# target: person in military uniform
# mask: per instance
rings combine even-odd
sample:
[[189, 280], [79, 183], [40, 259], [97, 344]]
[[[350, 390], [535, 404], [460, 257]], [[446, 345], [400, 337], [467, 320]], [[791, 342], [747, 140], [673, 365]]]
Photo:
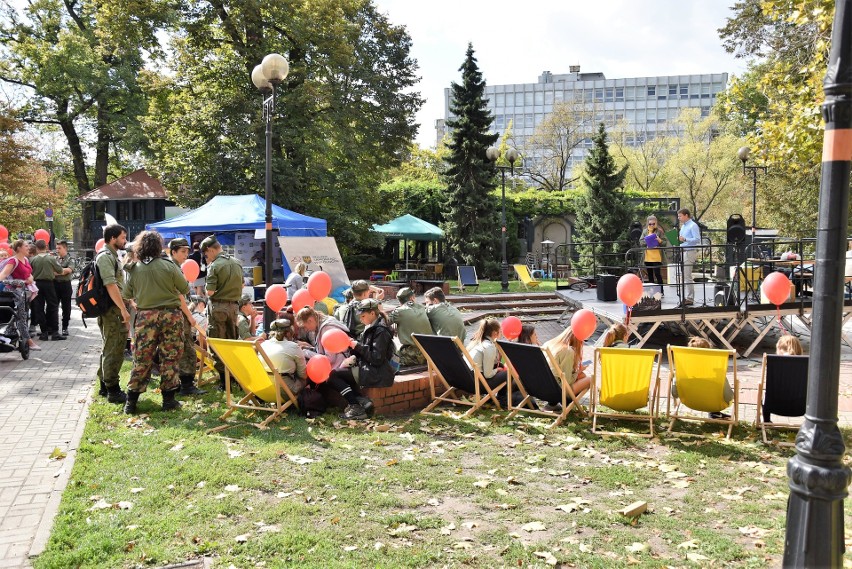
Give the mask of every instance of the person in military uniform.
[[[207, 392], [197, 388], [194, 383], [197, 359], [195, 349], [193, 329], [195, 324], [195, 319], [189, 310], [186, 297], [181, 295], [181, 311], [185, 317], [182, 321], [183, 352], [178, 364], [180, 383], [180, 390], [178, 395], [200, 395]], [[189, 257], [190, 249], [188, 241], [183, 238], [176, 238], [169, 241], [169, 254], [172, 261], [179, 269]]]
[[368, 281], [364, 280], [356, 280], [351, 283], [352, 300], [345, 307], [340, 310], [340, 316], [339, 320], [345, 324], [349, 330], [350, 337], [359, 338], [364, 329], [364, 325], [361, 321], [359, 315], [359, 306], [361, 301], [368, 298], [374, 298], [380, 301], [384, 298], [384, 293], [383, 289], [370, 285]]
[[120, 268], [117, 250], [125, 248], [127, 240], [127, 231], [123, 226], [116, 224], [104, 226], [103, 235], [105, 245], [95, 259], [99, 274], [113, 304], [106, 312], [97, 318], [98, 325], [102, 338], [102, 352], [97, 376], [101, 383], [100, 395], [105, 395], [110, 403], [125, 403], [126, 395], [121, 389], [119, 383], [119, 374], [123, 361], [130, 317], [122, 295], [124, 284], [124, 271]]
[[159, 352], [160, 382], [163, 410], [179, 409], [181, 405], [175, 398], [180, 386], [179, 365], [184, 349], [184, 319], [181, 298], [189, 293], [189, 286], [183, 274], [176, 264], [161, 256], [163, 245], [161, 235], [155, 231], [143, 231], [136, 239], [135, 248], [137, 263], [130, 275], [123, 292], [124, 298], [135, 299], [137, 307], [134, 356], [124, 413], [129, 414], [136, 413], [139, 396], [145, 391], [149, 382], [155, 355]]
[[73, 295], [73, 288], [71, 283], [73, 270], [70, 266], [71, 258], [68, 252], [68, 242], [64, 240], [58, 240], [56, 243], [57, 261], [59, 265], [63, 270], [62, 275], [56, 275], [54, 282], [55, 289], [61, 311], [61, 335], [67, 338], [70, 320], [72, 299]]
[[466, 331], [462, 315], [458, 309], [447, 302], [443, 290], [439, 287], [435, 287], [427, 290], [424, 296], [427, 314], [433, 333], [437, 335], [458, 337], [463, 343], [465, 339]]
[[71, 270], [62, 268], [54, 256], [50, 255], [45, 241], [40, 239], [35, 242], [37, 253], [30, 261], [33, 270], [32, 276], [38, 289], [39, 293], [31, 303], [33, 322], [39, 324], [41, 328], [40, 340], [65, 340], [66, 338], [59, 333], [58, 313], [59, 303], [54, 282], [56, 276], [70, 274]]
[[432, 328], [425, 308], [421, 305], [416, 303], [414, 297], [414, 291], [408, 287], [403, 287], [396, 295], [400, 305], [389, 314], [389, 322], [396, 325], [396, 330], [401, 346], [399, 353], [401, 366], [421, 365], [426, 363], [425, 358], [414, 342], [411, 334], [432, 334]]
[[238, 302], [238, 320], [237, 327], [238, 337], [240, 340], [253, 341], [260, 339], [266, 339], [265, 333], [256, 334], [256, 318], [258, 313], [253, 304], [253, 299], [249, 294], [244, 294]]
[[[228, 339], [238, 339], [237, 320], [238, 307], [237, 303], [242, 294], [243, 279], [242, 268], [238, 262], [222, 252], [222, 247], [212, 234], [203, 240], [200, 246], [207, 262], [206, 290], [210, 303], [209, 307], [210, 317], [208, 332], [208, 337]], [[225, 375], [224, 364], [216, 357], [216, 369], [220, 377], [220, 389], [225, 391]]]

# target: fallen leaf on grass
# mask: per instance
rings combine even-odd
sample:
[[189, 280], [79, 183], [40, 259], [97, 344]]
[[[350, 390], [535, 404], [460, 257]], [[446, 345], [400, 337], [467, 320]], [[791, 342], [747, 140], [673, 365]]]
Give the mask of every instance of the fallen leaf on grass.
[[107, 502], [102, 499], [100, 499], [87, 510], [89, 511], [95, 511], [99, 510], [112, 508], [112, 504]]
[[709, 558], [701, 554], [697, 553], [687, 553], [687, 558], [688, 560], [696, 562], [708, 560]]
[[681, 543], [677, 545], [677, 549], [698, 549], [698, 540], [693, 539]]
[[383, 549], [385, 546], [385, 544], [381, 542], [376, 542], [373, 547], [376, 551]]
[[646, 543], [635, 542], [630, 545], [624, 547], [626, 550], [632, 553], [638, 553], [647, 550], [648, 546]]
[[665, 478], [668, 479], [672, 480], [686, 478], [688, 475], [685, 473], [678, 471], [670, 471], [665, 474]]
[[427, 501], [427, 503], [428, 505], [435, 506], [435, 507], [440, 506], [441, 503], [440, 500], [439, 500], [435, 498], [432, 498]]
[[778, 492], [771, 494], [767, 494], [763, 496], [764, 499], [773, 500], [782, 500], [787, 498], [787, 494], [783, 492]]
[[743, 500], [743, 496], [739, 494], [727, 494], [722, 492], [718, 492], [720, 493], [717, 493], [720, 497], [726, 500], [733, 501], [739, 501]]
[[133, 503], [128, 501], [119, 501], [116, 505], [117, 508], [123, 510], [129, 510], [133, 508]]
[[296, 455], [286, 455], [286, 458], [290, 461], [296, 464], [303, 465], [315, 462], [315, 460], [309, 458]]
[[440, 528], [440, 531], [441, 535], [450, 535], [452, 531], [456, 529], [456, 526], [452, 523], [449, 524]]
[[227, 453], [229, 458], [232, 459], [239, 457], [243, 455], [242, 451], [232, 449], [228, 449]]
[[525, 524], [522, 529], [527, 532], [546, 531], [546, 527], [544, 523], [536, 521], [537, 522], [532, 522]]
[[690, 483], [688, 480], [680, 479], [682, 480], [676, 480], [672, 482], [671, 486], [674, 488], [684, 489], [689, 487]]
[[386, 462], [386, 466], [392, 466], [398, 464], [398, 460], [396, 459], [392, 459]]
[[276, 525], [262, 525], [258, 530], [259, 532], [264, 533], [278, 533], [281, 531], [280, 526]]
[[[196, 484], [196, 487], [200, 489], [205, 487], [206, 483], [205, 481], [201, 481]], [[172, 489], [174, 488], [169, 488]]]
[[483, 488], [487, 488], [491, 483], [491, 481], [482, 479], [483, 480], [478, 480], [472, 484], [476, 487]]
[[59, 447], [55, 447], [49, 456], [50, 460], [61, 460], [67, 457], [67, 453], [63, 452]]
[[389, 535], [396, 536], [412, 532], [418, 529], [417, 526], [411, 525], [404, 523], [402, 523], [396, 527], [389, 530]]
[[143, 487], [139, 487], [135, 488], [131, 488], [130, 491], [133, 494], [139, 493], [145, 490], [145, 488]]
[[478, 527], [478, 523], [476, 522], [466, 522], [462, 524], [466, 529], [471, 530], [476, 527]]
[[557, 563], [557, 559], [550, 552], [544, 551], [540, 551], [538, 552], [534, 552], [534, 555], [542, 559], [549, 565], [555, 566]]
[[353, 546], [345, 546], [343, 549], [348, 552], [354, 551], [358, 549], [358, 546], [357, 546], [351, 545]]
[[380, 425], [376, 425], [374, 430], [378, 431], [379, 432], [387, 432], [391, 429], [391, 425], [389, 424], [382, 424]]
[[176, 452], [181, 450], [184, 448], [184, 444], [181, 442], [182, 443], [178, 443], [169, 449], [171, 451], [172, 451]]
[[501, 503], [496, 506], [497, 508], [505, 510], [515, 509], [517, 507], [515, 504]]
[[757, 538], [761, 538], [766, 536], [769, 532], [769, 530], [761, 528], [754, 526], [747, 526], [743, 527], [739, 527], [739, 532], [748, 537]]
[[456, 549], [469, 549], [473, 547], [473, 544], [469, 542], [463, 541], [461, 542], [457, 542], [452, 546]]
[[228, 492], [236, 492], [240, 490], [240, 487], [237, 485], [229, 485], [225, 486], [224, 490]]

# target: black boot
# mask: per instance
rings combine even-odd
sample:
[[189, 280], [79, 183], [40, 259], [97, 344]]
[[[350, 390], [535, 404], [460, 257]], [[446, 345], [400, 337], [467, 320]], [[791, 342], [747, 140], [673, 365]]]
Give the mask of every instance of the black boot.
[[108, 392], [107, 397], [107, 401], [110, 403], [125, 403], [127, 400], [127, 395], [121, 390], [120, 385], [116, 384], [116, 385], [107, 387]]
[[140, 394], [141, 393], [130, 390], [127, 393], [127, 398], [123, 410], [124, 414], [135, 414], [137, 411], [137, 404]]
[[180, 409], [181, 403], [175, 399], [178, 389], [167, 391], [162, 392], [163, 401], [162, 406], [162, 410], [166, 411]]
[[101, 378], [99, 381], [100, 386], [98, 394], [101, 396], [106, 397], [108, 394], [108, 389], [106, 385]]
[[194, 376], [190, 374], [182, 375], [180, 377], [181, 386], [178, 395], [201, 395], [206, 393], [206, 390], [202, 390], [195, 387], [194, 382]]

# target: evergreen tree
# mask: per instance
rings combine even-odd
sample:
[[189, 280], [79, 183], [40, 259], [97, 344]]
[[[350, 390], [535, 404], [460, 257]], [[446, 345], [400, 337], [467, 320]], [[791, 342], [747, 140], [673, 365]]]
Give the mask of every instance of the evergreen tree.
[[[633, 213], [629, 200], [622, 190], [627, 168], [618, 170], [614, 160], [609, 152], [605, 127], [602, 122], [594, 139], [594, 146], [584, 164], [583, 184], [584, 192], [576, 199], [577, 239], [581, 242], [617, 242], [594, 247], [594, 253], [597, 265], [612, 266], [620, 266], [624, 260], [624, 254], [629, 247], [627, 237]], [[591, 267], [592, 247], [580, 247], [582, 256], [580, 265], [587, 269]]]
[[465, 62], [460, 68], [462, 75], [461, 85], [452, 82], [450, 111], [457, 118], [446, 121], [451, 133], [446, 160], [448, 166], [444, 175], [448, 188], [443, 226], [449, 251], [460, 264], [476, 265], [487, 273], [497, 272], [499, 265], [499, 256], [496, 245], [499, 232], [497, 213], [500, 208], [490, 191], [495, 187], [496, 167], [486, 158], [486, 149], [497, 141], [499, 135], [489, 132], [493, 117], [487, 109], [484, 93], [485, 83], [479, 70], [472, 45], [468, 45]]

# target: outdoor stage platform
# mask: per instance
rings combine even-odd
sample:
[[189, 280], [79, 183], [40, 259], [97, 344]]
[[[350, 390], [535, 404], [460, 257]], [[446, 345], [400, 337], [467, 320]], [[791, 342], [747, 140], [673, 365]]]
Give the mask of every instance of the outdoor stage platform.
[[[795, 302], [784, 303], [778, 308], [772, 304], [762, 304], [746, 303], [744, 298], [739, 305], [715, 306], [715, 282], [695, 283], [695, 303], [691, 306], [679, 308], [678, 285], [666, 285], [660, 309], [644, 311], [633, 311], [629, 325], [631, 335], [638, 339], [637, 347], [642, 347], [660, 326], [669, 326], [677, 328], [687, 335], [700, 335], [718, 346], [736, 350], [732, 342], [745, 330], [752, 329], [758, 335], [740, 355], [747, 358], [773, 327], [778, 326], [778, 314], [790, 324], [783, 324], [787, 330], [792, 329], [792, 319], [797, 319], [810, 331], [813, 311], [811, 297], [798, 298]], [[561, 288], [556, 292], [570, 307], [562, 317], [567, 319], [567, 313], [582, 309], [591, 310], [597, 317], [608, 325], [624, 322], [626, 317], [625, 305], [618, 301], [598, 301], [596, 287], [581, 291]], [[852, 299], [844, 302], [844, 325], [852, 316]], [[659, 285], [645, 285], [646, 295], [659, 291]], [[852, 340], [844, 334], [841, 339], [852, 348]], [[643, 325], [640, 333], [640, 325], [649, 324], [649, 328]]]

